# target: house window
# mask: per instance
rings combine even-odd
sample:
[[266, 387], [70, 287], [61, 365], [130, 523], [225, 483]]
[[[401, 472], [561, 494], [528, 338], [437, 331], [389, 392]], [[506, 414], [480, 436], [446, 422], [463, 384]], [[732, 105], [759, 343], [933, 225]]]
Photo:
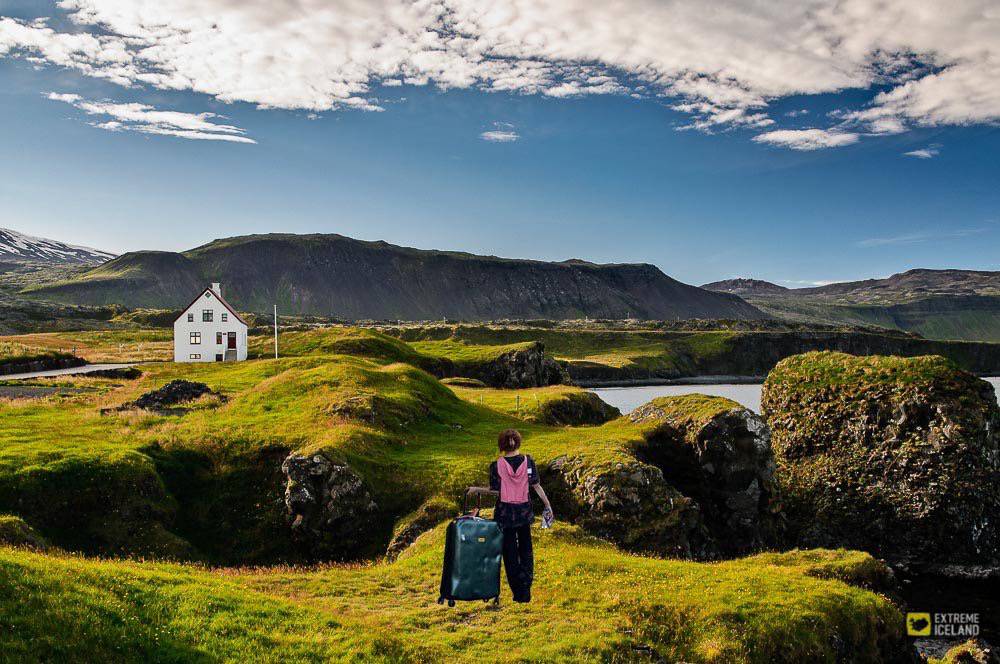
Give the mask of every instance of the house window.
[[223, 342], [223, 336], [222, 332], [217, 332], [216, 337], [216, 344], [222, 344]]
[[201, 354], [190, 354], [188, 359], [197, 360], [201, 359]]
[[216, 362], [222, 362], [224, 359], [222, 354], [216, 354], [215, 359]]
[[221, 314], [221, 318], [222, 322], [228, 322], [228, 313], [224, 312]]
[[190, 345], [197, 345], [201, 344], [201, 332], [190, 332]]
[[187, 316], [187, 321], [190, 322], [194, 322], [194, 314], [192, 313], [188, 313]]
[[213, 310], [209, 309], [203, 309], [202, 314], [202, 318], [203, 322], [213, 322]]

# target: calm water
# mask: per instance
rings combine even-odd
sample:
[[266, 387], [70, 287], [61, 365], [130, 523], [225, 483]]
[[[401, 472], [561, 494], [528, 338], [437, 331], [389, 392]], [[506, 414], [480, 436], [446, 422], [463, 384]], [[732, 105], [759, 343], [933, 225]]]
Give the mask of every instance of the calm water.
[[[756, 412], [760, 413], [761, 385], [729, 384], [703, 384], [701, 385], [677, 385], [598, 388], [593, 389], [604, 401], [619, 408], [624, 414], [657, 397], [698, 393], [725, 397], [737, 402]], [[1000, 394], [1000, 377], [986, 378]]]

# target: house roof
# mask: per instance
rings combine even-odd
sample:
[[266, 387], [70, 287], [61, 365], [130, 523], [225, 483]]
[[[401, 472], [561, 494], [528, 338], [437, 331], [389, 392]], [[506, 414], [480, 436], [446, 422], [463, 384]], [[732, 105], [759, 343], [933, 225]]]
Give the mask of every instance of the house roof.
[[240, 315], [225, 299], [221, 294], [208, 287], [202, 290], [189, 304], [182, 309], [180, 314], [174, 319], [174, 324], [197, 302], [207, 293], [211, 293], [227, 310], [235, 316], [238, 321], [249, 327], [249, 325]]

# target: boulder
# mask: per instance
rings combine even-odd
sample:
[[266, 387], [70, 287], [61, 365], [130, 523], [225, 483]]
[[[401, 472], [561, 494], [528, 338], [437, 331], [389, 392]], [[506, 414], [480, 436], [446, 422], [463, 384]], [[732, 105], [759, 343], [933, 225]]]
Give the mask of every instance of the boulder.
[[0, 545], [29, 548], [44, 551], [49, 549], [49, 543], [21, 518], [16, 516], [0, 514]]
[[942, 357], [861, 357], [826, 352], [805, 354], [784, 360], [771, 372], [763, 388], [762, 407], [771, 430], [778, 471], [776, 475], [790, 523], [793, 544], [859, 548], [894, 562], [995, 565], [1000, 557], [1000, 416], [992, 385], [958, 369]]
[[155, 390], [145, 393], [134, 401], [125, 404], [119, 408], [123, 410], [130, 409], [163, 410], [188, 402], [195, 400], [207, 394], [215, 394], [208, 385], [202, 383], [176, 379]]
[[635, 449], [637, 457], [661, 469], [667, 483], [698, 504], [705, 524], [720, 551], [728, 555], [742, 554], [772, 545], [777, 541], [780, 525], [770, 431], [762, 419], [751, 411], [728, 399], [693, 394], [684, 396], [659, 398], [636, 409], [628, 416], [632, 422], [648, 425], [643, 440]]
[[574, 522], [595, 535], [611, 541], [628, 550], [682, 557], [713, 557], [716, 553], [704, 530], [698, 505], [668, 484], [659, 468], [636, 459], [613, 462], [595, 463], [585, 457], [560, 456], [545, 467], [544, 485], [558, 517]]
[[491, 387], [511, 389], [538, 387], [557, 384], [568, 384], [571, 379], [563, 366], [545, 353], [544, 345], [540, 342], [534, 342], [504, 352], [487, 361], [475, 363], [463, 363], [456, 367], [456, 371], [466, 377], [477, 379]]
[[599, 425], [622, 416], [620, 411], [602, 400], [596, 393], [584, 391], [574, 391], [562, 395], [557, 398], [548, 399], [542, 403], [537, 416], [529, 418], [534, 421], [552, 426], [576, 426]]
[[286, 518], [291, 529], [293, 539], [300, 547], [307, 558], [314, 559], [345, 558], [356, 554], [370, 539], [369, 523], [377, 513], [377, 507], [363, 479], [346, 463], [334, 461], [322, 454], [303, 455], [291, 454], [283, 462], [281, 468], [286, 478], [285, 497]]

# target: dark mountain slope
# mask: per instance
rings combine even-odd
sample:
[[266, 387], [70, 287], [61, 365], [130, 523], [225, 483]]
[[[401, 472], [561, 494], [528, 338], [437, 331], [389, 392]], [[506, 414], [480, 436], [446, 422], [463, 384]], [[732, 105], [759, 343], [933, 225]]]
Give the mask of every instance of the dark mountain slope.
[[337, 235], [270, 234], [222, 239], [181, 254], [142, 252], [127, 254], [73, 280], [34, 289], [31, 295], [71, 303], [182, 307], [200, 286], [211, 281], [223, 282], [227, 299], [242, 310], [266, 312], [275, 301], [285, 312], [357, 319], [428, 319], [567, 318], [588, 317], [666, 319], [699, 318], [758, 319], [765, 315], [735, 295], [709, 292], [671, 279], [654, 266], [641, 264], [597, 265], [579, 261], [558, 263], [479, 256], [465, 253], [417, 250], [378, 242], [364, 242]]
[[712, 291], [730, 293], [740, 295], [759, 295], [780, 294], [789, 291], [788, 288], [766, 281], [748, 278], [736, 278], [703, 284], [701, 288]]

